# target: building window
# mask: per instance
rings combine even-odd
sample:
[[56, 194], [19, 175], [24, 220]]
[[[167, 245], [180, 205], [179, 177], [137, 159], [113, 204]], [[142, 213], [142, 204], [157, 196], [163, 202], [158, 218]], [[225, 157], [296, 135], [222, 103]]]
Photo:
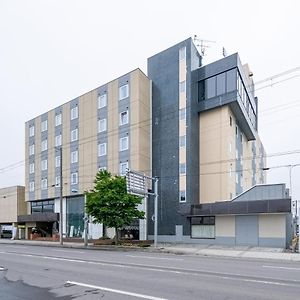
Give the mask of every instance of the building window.
[[98, 120], [98, 132], [102, 132], [106, 131], [107, 127], [107, 121], [105, 118], [103, 119]]
[[126, 137], [124, 137], [120, 138], [119, 143], [119, 150], [122, 151], [127, 150], [129, 146], [129, 139], [127, 135]]
[[106, 106], [107, 106], [107, 95], [106, 93], [102, 95], [99, 95], [98, 98], [98, 109], [102, 108]]
[[182, 174], [186, 174], [186, 164], [184, 163], [180, 163], [179, 166], [179, 173]]
[[236, 136], [238, 136], [238, 126], [236, 124]]
[[43, 171], [47, 170], [47, 160], [42, 160], [41, 163], [41, 170]]
[[232, 126], [232, 117], [230, 115], [230, 126]]
[[78, 172], [73, 172], [75, 173], [71, 173], [71, 185], [79, 184], [78, 183]]
[[122, 176], [126, 175], [126, 174], [128, 167], [128, 162], [122, 162], [121, 164], [120, 162], [119, 170], [120, 176]]
[[29, 137], [33, 137], [35, 133], [35, 129], [34, 125], [33, 125], [29, 127]]
[[56, 146], [61, 146], [62, 144], [62, 135], [61, 134], [56, 136], [55, 137], [55, 146], [58, 147]]
[[205, 84], [206, 98], [207, 99], [211, 98], [216, 96], [216, 78], [215, 76], [210, 78], [209, 78], [205, 80]]
[[226, 93], [226, 77], [225, 73], [222, 73], [216, 76], [217, 90], [217, 96], [221, 95]]
[[34, 155], [35, 149], [35, 148], [34, 144], [33, 144], [29, 146], [29, 155]]
[[186, 191], [184, 190], [180, 190], [179, 195], [179, 202], [186, 202]]
[[55, 159], [55, 167], [60, 167], [60, 156], [56, 156]]
[[78, 118], [78, 106], [76, 106], [72, 108], [71, 111], [71, 120]]
[[179, 110], [179, 119], [182, 120], [186, 120], [186, 108], [183, 108]]
[[185, 136], [180, 136], [179, 139], [179, 146], [182, 147], [186, 147], [186, 136], [184, 135]]
[[128, 109], [127, 111], [121, 112], [120, 115], [120, 125], [128, 124], [129, 120], [128, 114], [129, 116]]
[[55, 179], [55, 185], [56, 187], [60, 187], [60, 176], [56, 176]]
[[58, 126], [62, 124], [62, 114], [60, 113], [61, 114], [57, 114], [55, 117], [55, 126]]
[[237, 185], [239, 181], [239, 175], [240, 174], [236, 173], [236, 181]]
[[39, 201], [31, 202], [31, 214], [39, 213], [54, 212], [54, 200], [50, 200], [48, 201]]
[[47, 149], [47, 139], [46, 139], [42, 141], [41, 144], [41, 151], [46, 151]]
[[119, 100], [125, 99], [125, 98], [129, 97], [129, 85], [127, 84], [124, 85], [119, 87]]
[[71, 154], [71, 163], [77, 163], [78, 161], [78, 151], [76, 150], [77, 151], [72, 151]]
[[229, 151], [231, 154], [232, 150], [232, 145], [230, 141], [229, 146]]
[[186, 47], [183, 47], [179, 49], [179, 60], [184, 60], [186, 57]]
[[35, 190], [35, 185], [34, 181], [30, 181], [29, 184], [29, 191], [32, 192]]
[[33, 174], [35, 169], [35, 167], [34, 163], [30, 163], [29, 168], [29, 174]]
[[98, 144], [98, 156], [102, 156], [106, 155], [106, 143], [100, 143], [102, 144]]
[[204, 216], [202, 217], [192, 217], [191, 220], [191, 237], [194, 238], [212, 239], [215, 238], [215, 217], [213, 216]]
[[47, 189], [48, 185], [47, 178], [43, 179], [41, 181], [41, 189], [43, 190]]
[[179, 92], [182, 93], [186, 91], [186, 81], [183, 81], [179, 83]]
[[41, 125], [41, 130], [42, 132], [47, 131], [47, 120], [46, 120], [42, 122]]
[[71, 142], [79, 140], [78, 139], [78, 128], [77, 128], [71, 131]]

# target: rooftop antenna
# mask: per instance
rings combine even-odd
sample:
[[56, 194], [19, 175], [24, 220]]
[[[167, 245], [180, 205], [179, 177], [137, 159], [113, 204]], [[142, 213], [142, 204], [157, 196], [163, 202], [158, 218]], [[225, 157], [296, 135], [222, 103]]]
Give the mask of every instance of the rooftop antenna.
[[224, 46], [222, 49], [222, 54], [224, 58], [228, 56], [226, 55], [228, 55], [226, 50]]
[[206, 49], [210, 47], [209, 43], [216, 43], [215, 41], [207, 40], [199, 38], [197, 35], [194, 35], [194, 36], [193, 40], [197, 48], [200, 48], [200, 52], [202, 56], [204, 56], [206, 51]]

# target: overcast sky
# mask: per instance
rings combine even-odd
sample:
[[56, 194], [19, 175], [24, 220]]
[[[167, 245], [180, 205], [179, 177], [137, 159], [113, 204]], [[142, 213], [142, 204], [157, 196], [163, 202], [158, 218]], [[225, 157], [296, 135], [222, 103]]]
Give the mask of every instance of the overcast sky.
[[[0, 187], [24, 183], [24, 125], [26, 121], [132, 70], [139, 67], [146, 73], [146, 58], [195, 34], [202, 39], [214, 41], [207, 50], [203, 62], [206, 63], [222, 57], [222, 46], [230, 54], [239, 52], [242, 63], [249, 63], [256, 82], [300, 66], [300, 1], [294, 0], [276, 1], [215, 1], [140, 0], [106, 1], [53, 1], [0, 0], [0, 142]], [[256, 93], [259, 99], [259, 133], [268, 154], [268, 182], [286, 182], [289, 186], [289, 175], [288, 168], [281, 165], [300, 163], [300, 70], [298, 70], [258, 85]], [[292, 169], [293, 195], [300, 200], [300, 166]], [[295, 154], [278, 155], [289, 151]]]

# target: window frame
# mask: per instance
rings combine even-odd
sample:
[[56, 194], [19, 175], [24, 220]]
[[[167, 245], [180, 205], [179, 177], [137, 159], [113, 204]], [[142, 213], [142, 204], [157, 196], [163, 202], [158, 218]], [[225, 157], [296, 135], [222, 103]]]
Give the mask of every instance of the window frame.
[[[76, 129], [71, 130], [70, 137], [71, 142], [78, 141], [78, 128], [74, 128]], [[75, 132], [75, 136], [74, 138], [74, 134]]]
[[119, 167], [119, 172], [120, 176], [125, 176], [126, 175], [126, 171], [124, 174], [122, 171], [124, 165], [126, 165], [126, 168], [124, 169], [128, 169], [129, 168], [129, 164], [127, 160], [126, 162], [120, 162]]
[[30, 181], [29, 184], [29, 192], [33, 192], [35, 189], [35, 181], [33, 180], [34, 181]]
[[[104, 156], [107, 155], [107, 144], [106, 142], [104, 143], [99, 143], [98, 146], [98, 157]], [[101, 154], [100, 152], [101, 152], [100, 150], [103, 145], [104, 148], [102, 149], [105, 149], [104, 153]]]
[[76, 107], [71, 108], [70, 113], [70, 119], [73, 120], [78, 118], [78, 106], [74, 106]]
[[[74, 150], [76, 151], [71, 151], [70, 158], [71, 163], [78, 163], [78, 150]], [[75, 160], [73, 159], [76, 158]]]
[[48, 182], [47, 178], [43, 178], [42, 180], [41, 178], [41, 190], [47, 190], [48, 188]]
[[29, 174], [34, 174], [35, 172], [35, 163], [33, 162], [29, 164]]
[[[121, 100], [125, 99], [129, 97], [129, 84], [127, 83], [119, 87], [119, 100]], [[122, 93], [123, 95], [123, 90], [125, 90], [125, 93], [123, 97]]]
[[[186, 201], [186, 190], [179, 190], [179, 202], [181, 203], [185, 203]], [[182, 200], [182, 193], [184, 193], [184, 200]]]
[[60, 167], [60, 155], [56, 155], [58, 156], [55, 156], [55, 166], [56, 168]]
[[32, 125], [30, 126], [29, 127], [29, 137], [31, 137], [35, 136], [35, 127], [36, 126]]
[[[129, 123], [129, 111], [128, 109], [119, 113], [119, 124], [120, 126], [125, 125]], [[127, 116], [126, 122], [122, 122], [122, 114], [124, 114], [125, 112], [126, 118]]]
[[45, 139], [41, 141], [41, 152], [49, 150], [48, 149], [48, 141], [49, 140]]
[[[78, 172], [74, 172], [70, 174], [72, 175], [71, 176], [70, 185], [77, 185], [78, 183]], [[75, 178], [77, 180], [72, 180]]]
[[42, 161], [41, 159], [41, 171], [46, 171], [48, 168], [48, 160], [47, 159], [43, 159]]
[[55, 147], [58, 147], [62, 145], [62, 135], [60, 134], [58, 135], [56, 135], [55, 138]]
[[41, 132], [44, 132], [48, 130], [48, 120], [45, 120], [41, 122]]
[[[97, 105], [98, 109], [99, 109], [103, 108], [107, 106], [107, 93], [105, 93], [101, 95], [98, 95], [98, 100], [97, 98], [98, 103], [98, 107]], [[104, 106], [103, 103], [103, 98], [104, 100]]]
[[[107, 119], [105, 118], [101, 119], [99, 119], [98, 122], [98, 133], [105, 132], [107, 129]], [[101, 130], [101, 124], [105, 124], [104, 129], [102, 128]]]
[[35, 144], [33, 144], [29, 146], [29, 156], [30, 156], [35, 154]]
[[55, 117], [55, 126], [60, 126], [62, 123], [62, 113], [58, 113], [60, 114], [56, 114]]
[[[186, 175], [186, 163], [179, 163], [179, 174], [182, 175]], [[183, 168], [184, 166], [184, 172], [181, 171], [183, 171], [182, 167]]]
[[[123, 136], [125, 137], [121, 137], [119, 140], [119, 151], [125, 151], [129, 149], [129, 137], [127, 136]], [[122, 144], [125, 139], [126, 141], [126, 147], [124, 148], [121, 146], [124, 144]]]

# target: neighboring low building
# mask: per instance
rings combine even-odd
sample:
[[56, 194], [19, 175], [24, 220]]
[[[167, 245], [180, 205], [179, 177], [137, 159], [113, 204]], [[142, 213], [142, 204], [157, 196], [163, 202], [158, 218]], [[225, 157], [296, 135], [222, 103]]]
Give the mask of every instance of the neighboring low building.
[[24, 224], [18, 224], [18, 215], [26, 213], [25, 192], [25, 186], [11, 186], [13, 187], [1, 188], [0, 191], [0, 232], [2, 237], [9, 237], [13, 235], [17, 238], [25, 238]]
[[191, 236], [178, 236], [176, 239], [191, 243], [195, 242], [199, 243], [212, 244], [245, 245], [251, 246], [274, 247], [279, 247], [284, 248], [291, 244], [293, 233], [291, 207], [291, 199], [289, 196], [289, 191], [285, 188], [285, 184], [272, 184], [268, 185], [257, 185], [251, 188], [230, 201], [225, 201], [206, 204], [193, 205], [191, 209]]

